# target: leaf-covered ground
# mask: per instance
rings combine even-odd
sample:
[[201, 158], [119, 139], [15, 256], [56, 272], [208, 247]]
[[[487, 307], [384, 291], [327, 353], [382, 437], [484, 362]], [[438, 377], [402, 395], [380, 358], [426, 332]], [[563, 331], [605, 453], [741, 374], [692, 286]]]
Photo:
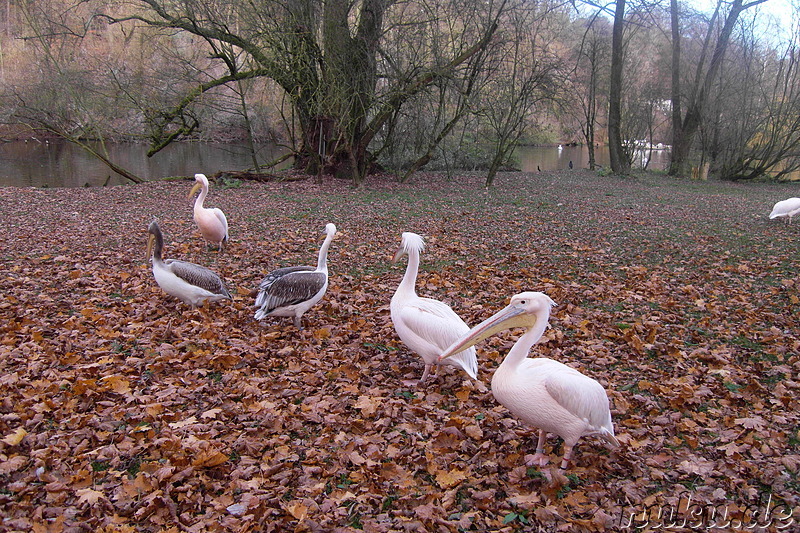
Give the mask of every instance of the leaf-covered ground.
[[[482, 188], [482, 176], [424, 176], [408, 186], [376, 177], [361, 191], [342, 183], [242, 183], [226, 189], [213, 186], [207, 203], [228, 213], [232, 242], [224, 254], [208, 251], [193, 226], [187, 195], [191, 181], [96, 189], [0, 189], [0, 531], [459, 531], [581, 531], [662, 530], [674, 511], [673, 531], [715, 526], [717, 530], [796, 531], [800, 522], [800, 444], [798, 404], [800, 361], [800, 226], [766, 218], [774, 202], [797, 194], [796, 185], [687, 182], [652, 176], [617, 178], [577, 172], [502, 175], [493, 191]], [[399, 342], [389, 318], [389, 302], [406, 266], [390, 262], [403, 230], [428, 237], [417, 292], [448, 302], [471, 326], [488, 317], [521, 290], [543, 290], [557, 302], [546, 337], [532, 352], [568, 363], [601, 382], [607, 389], [620, 448], [611, 451], [594, 438], [582, 439], [566, 477], [556, 470], [562, 444], [553, 436], [547, 443], [551, 464], [541, 469], [525, 467], [525, 456], [533, 453], [536, 433], [517, 422], [483, 387], [460, 372], [445, 369], [419, 389], [422, 361]], [[330, 252], [331, 285], [323, 302], [306, 314], [300, 332], [286, 319], [253, 320], [253, 291], [266, 272], [283, 265], [313, 263], [328, 221], [341, 229]], [[145, 258], [146, 226], [157, 215], [166, 236], [165, 255], [205, 264], [224, 276], [234, 300], [192, 311], [164, 294], [155, 283]], [[481, 382], [486, 383], [519, 332], [508, 332], [478, 345]]]

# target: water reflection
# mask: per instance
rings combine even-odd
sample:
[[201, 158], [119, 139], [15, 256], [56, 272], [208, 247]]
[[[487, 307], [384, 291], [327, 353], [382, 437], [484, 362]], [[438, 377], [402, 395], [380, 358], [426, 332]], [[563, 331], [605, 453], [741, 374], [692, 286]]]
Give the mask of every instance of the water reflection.
[[[0, 186], [69, 187], [116, 185], [127, 183], [126, 179], [113, 172], [101, 162], [79, 147], [65, 141], [35, 142], [14, 141], [0, 144]], [[244, 145], [209, 143], [179, 143], [171, 145], [149, 159], [146, 144], [117, 143], [107, 145], [110, 160], [147, 181], [172, 176], [192, 176], [198, 172], [210, 174], [225, 170], [238, 170], [252, 167], [252, 158]], [[258, 148], [260, 162], [272, 160], [281, 150], [275, 145], [265, 145]]]
[[[113, 172], [98, 160], [77, 146], [63, 141], [37, 142], [16, 141], [0, 144], [0, 186], [69, 187], [116, 185], [126, 183], [125, 179]], [[252, 168], [252, 158], [244, 145], [208, 143], [177, 143], [169, 146], [151, 158], [146, 157], [147, 146], [143, 144], [120, 143], [107, 145], [111, 160], [146, 180], [175, 176], [191, 176], [198, 172], [211, 175], [220, 171]], [[581, 146], [524, 146], [517, 149], [516, 153], [523, 171], [532, 172], [568, 169], [571, 161], [574, 168], [588, 168], [588, 148]], [[259, 162], [272, 161], [281, 151], [280, 147], [271, 144], [258, 147]], [[670, 155], [665, 151], [655, 151], [649, 168], [655, 170], [665, 169]], [[603, 146], [596, 149], [596, 157], [598, 165], [609, 166], [608, 148]]]
[[[584, 146], [562, 146], [561, 148], [552, 146], [522, 146], [517, 148], [515, 154], [520, 163], [521, 170], [527, 172], [562, 170], [568, 170], [571, 161], [574, 169], [589, 168], [589, 157], [588, 148]], [[653, 150], [651, 156], [649, 151], [640, 151], [635, 154], [633, 163], [635, 168], [643, 168], [647, 161], [647, 157], [651, 157], [648, 167], [649, 170], [666, 170], [669, 164], [669, 150]], [[600, 146], [595, 149], [596, 164], [608, 167], [610, 163], [609, 151], [607, 146]]]

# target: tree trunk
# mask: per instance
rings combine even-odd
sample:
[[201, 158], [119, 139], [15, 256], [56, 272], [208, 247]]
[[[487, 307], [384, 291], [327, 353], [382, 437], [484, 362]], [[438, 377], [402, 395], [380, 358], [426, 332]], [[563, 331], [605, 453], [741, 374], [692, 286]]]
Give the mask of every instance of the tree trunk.
[[623, 71], [624, 51], [623, 35], [625, 7], [625, 0], [617, 0], [613, 27], [609, 105], [609, 118], [608, 123], [610, 161], [612, 172], [624, 175], [630, 173], [630, 162], [625, 152], [622, 140], [621, 123], [622, 75]]
[[595, 129], [597, 106], [597, 77], [596, 62], [593, 58], [592, 63], [586, 116], [587, 119], [585, 131], [585, 139], [587, 143], [588, 151], [588, 158], [589, 170], [595, 171], [596, 167], [595, 140]]
[[466, 110], [466, 97], [459, 102], [459, 106], [453, 117], [442, 129], [439, 133], [432, 141], [427, 148], [426, 152], [415, 161], [401, 179], [401, 183], [406, 183], [412, 175], [429, 163], [433, 156], [435, 150], [462, 118]]
[[669, 175], [686, 175], [686, 169], [681, 168], [688, 159], [688, 153], [690, 146], [686, 147], [682, 126], [680, 66], [681, 58], [681, 45], [678, 4], [677, 0], [670, 0], [671, 27], [672, 41], [671, 101], [672, 113], [672, 133], [673, 135]]
[[485, 181], [485, 187], [488, 188], [492, 186], [495, 178], [499, 169], [504, 158], [502, 154], [498, 152], [495, 155], [490, 164]]
[[[293, 0], [289, 2], [233, 2], [237, 15], [253, 20], [253, 26], [233, 28], [214, 19], [218, 3], [201, 0], [142, 0], [144, 10], [121, 18], [104, 15], [112, 23], [138, 21], [151, 26], [182, 30], [208, 41], [225, 43], [242, 52], [241, 62], [250, 66], [250, 70], [213, 78], [188, 91], [174, 108], [155, 112], [150, 155], [177, 139], [193, 132], [200, 125], [189, 108], [206, 92], [237, 80], [264, 77], [274, 80], [289, 96], [300, 131], [295, 166], [316, 176], [322, 166], [340, 177], [345, 170], [356, 185], [362, 182], [374, 160], [368, 149], [372, 140], [409, 99], [439, 80], [461, 76], [459, 68], [476, 55], [486, 50], [507, 8], [507, 0], [479, 5], [489, 18], [474, 42], [442, 51], [454, 53], [450, 60], [429, 62], [423, 52], [419, 65], [405, 65], [397, 77], [387, 76], [381, 80], [385, 85], [377, 96], [379, 44], [385, 37], [384, 17], [396, 0]], [[331, 135], [327, 137], [324, 162], [319, 153], [319, 124], [327, 118], [332, 119]], [[383, 57], [382, 62], [391, 63], [392, 57]], [[394, 29], [404, 32], [402, 22]]]
[[131, 172], [111, 161], [109, 158], [102, 154], [97, 150], [88, 145], [88, 144], [68, 135], [62, 135], [63, 138], [80, 147], [104, 163], [107, 167], [123, 177], [134, 183], [139, 184], [144, 182], [144, 180]]
[[323, 41], [326, 63], [324, 86], [327, 94], [323, 105], [330, 107], [331, 115], [338, 118], [334, 126], [337, 131], [337, 151], [341, 152], [341, 161], [349, 161], [354, 186], [364, 181], [367, 165], [367, 147], [362, 143], [368, 113], [371, 108], [377, 80], [377, 70], [376, 53], [382, 29], [382, 21], [387, 2], [380, 0], [366, 0], [361, 7], [358, 26], [352, 35], [350, 20], [352, 3], [348, 0], [327, 0], [324, 4]]
[[[722, 29], [718, 38], [705, 76], [699, 75], [704, 64], [702, 58], [698, 66], [698, 74], [691, 92], [693, 96], [688, 105], [685, 118], [681, 116], [681, 91], [679, 75], [680, 69], [680, 32], [677, 0], [670, 0], [673, 47], [672, 76], [673, 136], [673, 146], [669, 174], [675, 176], [689, 176], [691, 169], [691, 152], [695, 136], [701, 126], [703, 113], [713, 83], [717, 76], [734, 28], [741, 12], [766, 0], [756, 0], [745, 5], [742, 0], [733, 0]], [[710, 44], [712, 32], [708, 31], [704, 48]]]
[[246, 139], [253, 166], [254, 172], [259, 172], [260, 170], [257, 153], [253, 136], [253, 130], [249, 115], [246, 97], [245, 90], [241, 80], [237, 80], [236, 91], [240, 98], [241, 110], [245, 126]]

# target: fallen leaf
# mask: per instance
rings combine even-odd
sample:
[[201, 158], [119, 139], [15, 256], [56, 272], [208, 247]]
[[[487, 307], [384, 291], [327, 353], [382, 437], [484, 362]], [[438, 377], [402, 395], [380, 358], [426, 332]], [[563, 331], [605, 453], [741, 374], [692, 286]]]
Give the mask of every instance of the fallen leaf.
[[213, 448], [212, 448], [198, 450], [192, 459], [192, 466], [197, 467], [214, 467], [224, 463], [229, 460], [229, 456]]
[[286, 509], [295, 519], [303, 521], [307, 517], [308, 511], [308, 507], [301, 501], [296, 500], [286, 504]]
[[354, 404], [354, 408], [355, 407], [361, 410], [362, 414], [366, 417], [370, 417], [374, 415], [380, 405], [382, 399], [361, 395]]
[[9, 474], [16, 471], [21, 469], [28, 463], [28, 459], [25, 457], [20, 455], [16, 455], [4, 460], [0, 456], [0, 474]]
[[103, 493], [89, 487], [87, 488], [79, 489], [75, 492], [78, 496], [78, 503], [86, 503], [90, 505], [94, 505], [102, 499], [106, 499]]
[[240, 503], [229, 505], [226, 509], [229, 513], [235, 516], [240, 516], [244, 515], [247, 510], [247, 505]]
[[437, 472], [435, 478], [438, 485], [445, 489], [451, 488], [467, 478], [467, 473], [464, 471], [454, 469], [449, 471], [441, 471]]
[[203, 412], [200, 416], [201, 418], [206, 419], [216, 419], [217, 415], [222, 412], [222, 408], [214, 408]]
[[187, 419], [181, 421], [170, 423], [168, 427], [175, 429], [180, 429], [197, 423], [197, 420], [195, 416], [192, 416]]
[[127, 394], [131, 392], [130, 383], [129, 381], [117, 375], [102, 377], [100, 380], [114, 392], [120, 394]]
[[11, 446], [15, 446], [19, 444], [22, 440], [28, 433], [24, 428], [20, 427], [12, 433], [3, 438], [2, 441]]

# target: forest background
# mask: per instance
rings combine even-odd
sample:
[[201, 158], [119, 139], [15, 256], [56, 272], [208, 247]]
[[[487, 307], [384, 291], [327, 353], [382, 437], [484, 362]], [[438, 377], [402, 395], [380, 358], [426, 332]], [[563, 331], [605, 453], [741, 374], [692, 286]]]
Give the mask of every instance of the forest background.
[[520, 143], [581, 143], [590, 149], [590, 168], [595, 168], [594, 146], [609, 142], [612, 170], [625, 174], [636, 152], [672, 144], [671, 175], [711, 174], [724, 179], [787, 178], [800, 167], [800, 85], [797, 16], [777, 20], [765, 6], [778, 0], [720, 2], [701, 11], [679, 2], [621, 2], [602, 6], [586, 3], [508, 0], [481, 2], [470, 0], [394, 2], [386, 1], [221, 2], [5, 0], [2, 10], [0, 111], [6, 137], [54, 134], [84, 147], [136, 182], [139, 178], [109, 160], [103, 143], [132, 140], [149, 143], [152, 154], [178, 139], [233, 140], [250, 144], [255, 171], [274, 162], [260, 160], [258, 145], [278, 141], [300, 170], [314, 174], [329, 173], [361, 183], [371, 171], [388, 168], [405, 180], [421, 169], [485, 169], [489, 185], [499, 169], [513, 166], [513, 150]]

